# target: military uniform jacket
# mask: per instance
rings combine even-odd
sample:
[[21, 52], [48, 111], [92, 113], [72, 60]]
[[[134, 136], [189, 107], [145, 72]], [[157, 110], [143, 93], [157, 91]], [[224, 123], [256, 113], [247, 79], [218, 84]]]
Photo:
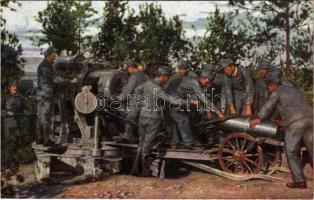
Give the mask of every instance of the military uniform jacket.
[[236, 67], [237, 71], [235, 75], [229, 76], [225, 75], [224, 78], [224, 83], [226, 96], [226, 100], [228, 104], [234, 103], [234, 96], [236, 93], [238, 97], [243, 95], [245, 99], [245, 104], [250, 104], [252, 105], [254, 97], [254, 87], [252, 78], [248, 70], [242, 67]]
[[260, 78], [255, 83], [255, 94], [254, 109], [256, 113], [260, 110], [260, 109], [265, 103], [269, 97], [270, 95], [268, 89], [267, 91], [267, 86], [265, 80], [266, 79]]
[[165, 108], [166, 110], [166, 107], [162, 107], [163, 104], [160, 102], [163, 101], [167, 103], [172, 103], [175, 105], [187, 105], [187, 102], [184, 101], [180, 99], [173, 97], [164, 91], [158, 79], [153, 79], [155, 80], [150, 80], [143, 84], [139, 86], [135, 89], [135, 93], [141, 100], [140, 117], [146, 117], [150, 118], [161, 119], [163, 118], [162, 113]]
[[48, 64], [45, 58], [39, 65], [37, 71], [38, 78], [37, 98], [53, 98], [54, 92], [54, 90], [56, 86], [56, 84], [61, 85], [65, 85], [69, 83], [69, 80], [61, 77], [57, 75], [56, 74], [53, 70], [51, 64]]
[[122, 92], [118, 97], [119, 100], [122, 101], [126, 100], [128, 95], [134, 94], [135, 88], [140, 85], [144, 83], [149, 79], [147, 75], [145, 73], [141, 72], [134, 72], [136, 73], [132, 73], [129, 79], [127, 84], [123, 87]]
[[[2, 106], [2, 111], [1, 113], [4, 118], [4, 125], [10, 127], [17, 127], [19, 119], [23, 116], [20, 115], [23, 114], [24, 110], [24, 105], [22, 97], [18, 95], [5, 94], [3, 99]], [[8, 117], [5, 116], [6, 112], [8, 112], [9, 111], [14, 113], [14, 116]]]
[[198, 76], [195, 72], [189, 71], [187, 75], [184, 77], [182, 77], [177, 73], [172, 76], [171, 77], [167, 84], [165, 85], [164, 89], [167, 93], [172, 95], [176, 94], [177, 91], [176, 91], [178, 87], [181, 83], [183, 79], [184, 78], [188, 77], [193, 78], [197, 78]]
[[211, 94], [208, 94], [206, 97], [204, 91], [201, 87], [197, 79], [189, 77], [185, 77], [181, 79], [183, 80], [182, 81], [176, 90], [176, 92], [174, 92], [182, 98], [187, 99], [188, 96], [195, 96], [203, 103], [205, 110], [215, 112], [218, 110], [216, 108], [209, 99], [211, 97], [207, 96]]
[[280, 85], [275, 92], [272, 93], [268, 100], [261, 109], [258, 114], [261, 120], [265, 120], [276, 110], [282, 119], [286, 128], [288, 126], [292, 123], [298, 120], [305, 118], [313, 118], [313, 111], [311, 107], [307, 104], [306, 100], [302, 94], [294, 87], [289, 86], [285, 85]]

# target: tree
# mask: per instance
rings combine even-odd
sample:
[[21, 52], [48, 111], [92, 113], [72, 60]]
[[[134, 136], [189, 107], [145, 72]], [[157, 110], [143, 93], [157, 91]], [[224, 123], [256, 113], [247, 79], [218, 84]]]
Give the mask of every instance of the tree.
[[[24, 69], [25, 60], [20, 57], [22, 54], [23, 49], [18, 38], [14, 33], [10, 33], [6, 28], [6, 20], [1, 16], [0, 24], [1, 28], [1, 78], [1, 90], [3, 91], [11, 80], [19, 80], [22, 76], [24, 73], [23, 67]], [[11, 11], [15, 11], [15, 10], [12, 6], [9, 1], [1, 1], [1, 12], [3, 12], [3, 9], [10, 9]]]
[[[210, 62], [217, 65], [222, 57], [231, 57], [234, 61], [239, 60], [246, 60], [251, 61], [251, 58], [254, 57], [254, 52], [251, 50], [252, 46], [251, 38], [249, 34], [247, 34], [247, 28], [244, 23], [237, 19], [238, 12], [221, 13], [217, 6], [214, 12], [209, 14], [208, 18], [208, 22], [206, 26], [206, 31], [204, 36], [199, 39], [198, 43], [192, 58], [194, 65], [197, 66], [203, 62], [207, 63]], [[248, 65], [252, 64], [250, 62]]]
[[54, 47], [60, 55], [60, 53], [64, 52], [68, 55], [73, 55], [79, 52], [81, 43], [83, 43], [84, 39], [88, 38], [88, 36], [83, 36], [86, 29], [92, 22], [91, 20], [87, 20], [94, 14], [97, 13], [91, 6], [91, 1], [85, 1], [81, 3], [81, 1], [71, 0], [64, 1], [62, 0], [57, 0], [47, 4], [47, 8], [43, 11], [39, 12], [35, 20], [42, 24], [42, 28], [41, 32], [42, 36], [31, 37], [31, 39], [36, 46], [42, 46], [43, 44], [47, 44]]
[[[94, 56], [98, 57], [102, 57], [109, 61], [114, 61], [112, 60], [119, 61], [124, 60], [127, 55], [126, 55], [124, 50], [126, 50], [127, 42], [126, 38], [124, 38], [124, 34], [125, 22], [123, 18], [125, 15], [127, 2], [116, 1], [114, 0], [110, 0], [106, 2], [106, 3], [103, 9], [103, 24], [99, 27], [100, 31], [96, 40], [93, 45], [93, 52]], [[129, 26], [133, 26], [132, 22]]]
[[189, 42], [184, 39], [182, 25], [182, 23], [177, 15], [170, 19], [166, 19], [160, 6], [156, 6], [153, 4], [148, 4], [140, 5], [140, 10], [137, 16], [134, 11], [127, 8], [127, 2], [115, 1], [112, 0], [107, 2], [104, 8], [103, 23], [100, 27], [97, 40], [93, 45], [93, 50], [94, 56], [104, 58], [110, 61], [116, 61], [121, 62], [128, 58], [134, 59], [145, 64], [149, 73], [153, 75], [155, 68], [163, 64], [169, 64], [174, 60], [187, 56], [191, 46]]
[[284, 54], [285, 59], [278, 58], [285, 61], [285, 73], [287, 77], [291, 77], [292, 70], [292, 66], [303, 66], [307, 67], [313, 53], [310, 41], [313, 34], [313, 30], [311, 30], [310, 26], [313, 21], [313, 8], [311, 5], [311, 1], [307, 0], [302, 1], [298, 0], [272, 0], [268, 1], [251, 2], [253, 3], [248, 6], [243, 2], [230, 1], [235, 5], [247, 10], [250, 16], [253, 12], [261, 12], [254, 24], [260, 26], [258, 34], [256, 35], [257, 41], [260, 45], [271, 47], [271, 51], [268, 52], [272, 54], [275, 52], [279, 57]]
[[139, 54], [139, 58], [147, 67], [150, 74], [154, 74], [157, 67], [161, 65], [170, 65], [172, 61], [188, 57], [188, 55], [191, 50], [191, 43], [184, 39], [182, 24], [178, 16], [175, 16], [171, 19], [167, 19], [164, 15], [160, 6], [156, 6], [153, 4], [146, 4], [140, 6], [139, 18], [140, 24], [140, 31], [138, 35], [137, 42], [139, 45], [138, 50]]

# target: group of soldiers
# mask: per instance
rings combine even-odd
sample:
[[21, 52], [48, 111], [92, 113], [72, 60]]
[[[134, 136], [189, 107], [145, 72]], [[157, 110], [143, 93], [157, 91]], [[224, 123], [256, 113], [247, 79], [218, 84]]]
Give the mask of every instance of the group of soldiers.
[[[191, 123], [194, 114], [201, 115], [209, 120], [216, 119], [224, 121], [227, 114], [251, 117], [250, 126], [254, 127], [265, 120], [272, 120], [283, 125], [285, 129], [284, 142], [288, 163], [293, 175], [293, 182], [286, 184], [291, 188], [303, 188], [307, 187], [301, 164], [300, 155], [301, 146], [305, 146], [312, 159], [313, 155], [313, 114], [311, 108], [300, 91], [289, 81], [283, 79], [279, 69], [272, 67], [268, 60], [259, 60], [257, 66], [260, 76], [258, 80], [254, 82], [248, 69], [237, 65], [229, 58], [222, 58], [217, 66], [210, 64], [203, 65], [199, 74], [189, 70], [188, 62], [182, 61], [177, 65], [177, 73], [173, 73], [173, 68], [169, 66], [161, 66], [157, 69], [155, 79], [150, 79], [143, 71], [143, 66], [139, 66], [135, 61], [129, 60], [125, 66], [130, 76], [128, 82], [124, 87], [121, 94], [114, 98], [119, 101], [125, 101], [128, 95], [132, 95], [131, 101], [128, 101], [128, 110], [126, 114], [126, 125], [125, 130], [121, 135], [114, 137], [114, 141], [121, 142], [138, 143], [141, 157], [144, 175], [149, 175], [150, 154], [154, 145], [165, 140], [164, 129], [170, 138], [170, 144], [172, 148], [192, 148], [200, 145], [193, 134]], [[49, 146], [55, 143], [48, 138], [51, 132], [51, 121], [54, 103], [54, 93], [57, 85], [75, 84], [79, 81], [75, 78], [70, 80], [59, 76], [53, 71], [52, 66], [57, 56], [54, 48], [48, 48], [44, 53], [45, 58], [38, 67], [38, 86], [36, 95], [38, 103], [37, 111], [38, 115], [38, 132], [35, 143]], [[20, 106], [12, 88], [2, 111], [6, 119], [17, 119]], [[222, 102], [212, 102], [209, 97], [204, 96], [205, 91], [212, 91], [214, 87], [218, 88], [225, 100], [225, 110]], [[160, 109], [162, 103], [171, 104], [173, 109]], [[139, 107], [138, 103], [144, 96], [147, 104]], [[135, 124], [138, 124], [138, 137], [134, 136]], [[201, 106], [201, 112], [193, 109]], [[156, 101], [156, 95], [161, 98]], [[188, 110], [190, 105], [193, 111]]]
[[[154, 144], [158, 143], [158, 139], [162, 138], [160, 133], [162, 128], [166, 129], [168, 136], [170, 132], [171, 139], [170, 143], [172, 148], [189, 148], [200, 144], [195, 138], [191, 130], [191, 113], [186, 109], [186, 104], [190, 104], [195, 106], [202, 105], [204, 109], [202, 110], [209, 120], [213, 119], [213, 114], [220, 120], [225, 120], [225, 114], [238, 115], [251, 117], [250, 125], [253, 129], [257, 125], [266, 120], [271, 120], [285, 128], [284, 142], [286, 155], [293, 177], [293, 182], [287, 184], [287, 187], [294, 188], [307, 188], [300, 156], [300, 149], [304, 145], [312, 159], [313, 155], [313, 111], [300, 91], [289, 80], [284, 80], [281, 72], [278, 68], [272, 67], [269, 61], [264, 59], [259, 60], [257, 64], [257, 69], [259, 72], [259, 79], [254, 82], [248, 69], [240, 66], [236, 66], [232, 59], [228, 58], [223, 58], [217, 67], [210, 64], [204, 65], [199, 75], [190, 70], [187, 62], [181, 61], [177, 67], [178, 73], [172, 74], [172, 67], [166, 66], [159, 67], [157, 71], [157, 78], [148, 81], [146, 76], [143, 72], [139, 72], [136, 68], [135, 64], [127, 65], [128, 70], [130, 73], [130, 80], [124, 88], [121, 96], [128, 94], [135, 94], [135, 97], [142, 95], [148, 98], [148, 105], [144, 108], [135, 108], [134, 104], [140, 100], [137, 97], [130, 102], [131, 108], [127, 116], [127, 121], [131, 121], [139, 125], [139, 149], [141, 155], [143, 170], [143, 174], [149, 174], [149, 157]], [[227, 110], [223, 112], [217, 108], [216, 103], [211, 102], [210, 98], [203, 99], [204, 91], [218, 86], [226, 102]], [[173, 103], [175, 102], [174, 106], [178, 106], [183, 109], [146, 109], [154, 107], [154, 102], [153, 90], [157, 91], [158, 96], [162, 96], [164, 102]], [[135, 142], [132, 125], [129, 124], [122, 135], [114, 138], [118, 142]], [[188, 101], [187, 95], [195, 95], [196, 99]], [[129, 68], [135, 68], [130, 72]], [[223, 74], [218, 72], [223, 70]], [[178, 99], [173, 99], [173, 97], [178, 97]]]

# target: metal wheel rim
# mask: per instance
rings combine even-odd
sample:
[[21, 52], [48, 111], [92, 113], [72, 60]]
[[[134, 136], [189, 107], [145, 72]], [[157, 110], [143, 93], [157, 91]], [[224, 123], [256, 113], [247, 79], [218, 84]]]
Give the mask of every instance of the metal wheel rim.
[[[218, 157], [219, 163], [222, 169], [228, 173], [237, 174], [248, 174], [259, 173], [262, 167], [263, 163], [263, 153], [262, 149], [259, 145], [255, 147], [248, 152], [245, 152], [247, 145], [246, 143], [255, 141], [255, 138], [245, 133], [233, 133], [226, 136], [222, 141], [219, 146], [218, 153]], [[234, 161], [229, 161], [228, 166], [225, 161], [227, 157], [224, 154], [224, 153], [229, 150], [230, 158], [227, 159]], [[233, 138], [237, 143], [233, 145], [234, 149], [230, 146], [230, 142]], [[229, 148], [228, 150], [225, 147], [229, 145], [232, 149], [231, 153]], [[248, 156], [252, 156], [256, 160], [252, 160], [252, 158], [248, 158]], [[249, 154], [253, 149], [255, 154]], [[233, 165], [235, 169], [233, 170], [229, 169]], [[238, 143], [239, 141], [244, 139], [243, 143]], [[241, 170], [238, 171], [238, 169], [241, 165]]]

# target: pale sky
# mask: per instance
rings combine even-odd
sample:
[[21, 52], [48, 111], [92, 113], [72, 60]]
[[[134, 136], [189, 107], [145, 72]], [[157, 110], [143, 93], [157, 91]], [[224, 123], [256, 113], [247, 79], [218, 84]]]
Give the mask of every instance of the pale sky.
[[[229, 7], [227, 1], [130, 1], [128, 4], [131, 9], [133, 9], [137, 12], [140, 4], [153, 3], [161, 5], [164, 13], [167, 18], [171, 18], [172, 16], [179, 15], [181, 20], [188, 22], [192, 22], [204, 18], [208, 17], [208, 12], [212, 12], [215, 8], [216, 4], [223, 11], [228, 11]], [[46, 8], [48, 1], [20, 1], [22, 7], [14, 6], [18, 10], [15, 12], [5, 8], [2, 14], [7, 21], [6, 27], [9, 31], [14, 32], [19, 35], [30, 35], [33, 33], [26, 33], [29, 31], [33, 31], [41, 29], [41, 24], [35, 21], [34, 18], [38, 13]], [[105, 1], [93, 1], [92, 4], [93, 8], [99, 12], [93, 17], [100, 17], [102, 14], [102, 10], [105, 4]], [[200, 35], [204, 34], [205, 30], [201, 28], [196, 31], [190, 28], [185, 28], [185, 36], [189, 38], [195, 35]], [[97, 26], [91, 26], [87, 32], [87, 34], [92, 34], [98, 33]], [[24, 43], [23, 47], [32, 47], [31, 42], [21, 37], [20, 40]]]

